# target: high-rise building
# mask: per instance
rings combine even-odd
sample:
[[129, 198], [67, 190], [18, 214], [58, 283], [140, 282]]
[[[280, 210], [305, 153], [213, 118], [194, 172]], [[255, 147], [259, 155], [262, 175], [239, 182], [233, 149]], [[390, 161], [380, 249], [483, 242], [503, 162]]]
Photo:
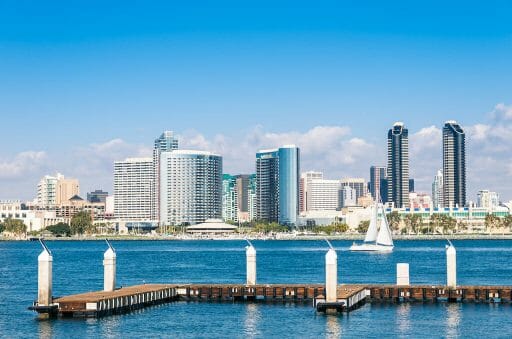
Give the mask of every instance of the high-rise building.
[[106, 203], [106, 199], [109, 193], [102, 190], [97, 190], [99, 189], [95, 190], [95, 191], [87, 193], [87, 201], [95, 203], [101, 202], [102, 203]]
[[228, 174], [223, 174], [222, 183], [222, 216], [223, 220], [228, 221], [238, 221], [237, 206], [237, 195], [238, 191], [236, 188], [236, 177]]
[[256, 153], [256, 169], [257, 185], [256, 194], [257, 208], [256, 213], [258, 221], [259, 220], [270, 222], [277, 222], [279, 217], [279, 164], [278, 149], [273, 149], [271, 150], [262, 150]]
[[356, 189], [353, 188], [349, 186], [342, 186], [342, 188], [340, 192], [340, 198], [342, 207], [346, 207], [355, 206], [357, 205]]
[[254, 194], [253, 190], [255, 175], [234, 175], [224, 174], [223, 177], [222, 216], [225, 221], [243, 222], [252, 221], [251, 214], [252, 207], [251, 204], [256, 201], [250, 196]]
[[152, 199], [152, 193], [154, 177], [153, 162], [153, 158], [129, 158], [123, 161], [116, 161], [114, 164], [114, 217], [127, 220], [153, 220]]
[[384, 198], [381, 194], [381, 180], [386, 178], [386, 167], [382, 166], [370, 166], [370, 175], [369, 190], [373, 199], [376, 201], [387, 202], [382, 198]]
[[277, 149], [259, 151], [256, 155], [257, 200], [257, 218], [265, 221], [272, 222], [276, 221], [284, 225], [296, 225], [299, 211], [299, 185], [300, 153], [299, 149], [293, 145], [287, 145]]
[[443, 206], [443, 172], [442, 170], [438, 170], [436, 175], [432, 184], [432, 200], [434, 208], [438, 208]]
[[367, 192], [367, 184], [364, 178], [344, 178], [341, 180], [341, 184], [344, 188], [344, 186], [348, 186], [354, 189], [355, 191], [356, 196], [355, 201], [366, 194]]
[[413, 178], [410, 178], [409, 181], [409, 193], [415, 192], [415, 182]]
[[170, 151], [178, 149], [178, 140], [172, 131], [165, 131], [154, 141], [153, 156], [153, 174], [154, 178], [151, 195], [152, 197], [152, 218], [157, 221], [160, 215], [159, 209], [160, 205], [160, 158], [161, 152]]
[[69, 199], [76, 195], [79, 195], [79, 182], [77, 179], [65, 178], [63, 174], [58, 173], [55, 177], [48, 175], [42, 178], [38, 184], [37, 200], [39, 207], [50, 208], [62, 205], [67, 203]]
[[37, 188], [37, 204], [41, 207], [52, 207], [56, 205], [56, 201], [57, 181], [58, 181], [57, 177], [46, 175], [39, 182]]
[[466, 206], [466, 178], [465, 155], [465, 133], [459, 124], [455, 121], [447, 121], [443, 128], [443, 199], [445, 207], [456, 206]]
[[167, 225], [191, 225], [203, 222], [209, 219], [218, 219], [222, 217], [222, 156], [205, 151], [174, 150], [161, 152], [160, 157], [160, 223]]
[[300, 192], [300, 198], [299, 198], [301, 206], [301, 212], [308, 211], [310, 210], [311, 203], [311, 199], [310, 188], [312, 180], [319, 180], [323, 179], [323, 172], [309, 171], [301, 174], [301, 178], [300, 183], [301, 187]]
[[396, 122], [388, 132], [388, 139], [387, 143], [388, 147], [388, 164], [387, 169], [388, 191], [388, 202], [392, 202], [396, 208], [409, 207], [408, 197], [409, 191], [409, 154], [408, 131], [401, 122]]
[[300, 161], [299, 148], [294, 145], [286, 145], [278, 149], [279, 165], [279, 223], [283, 225], [288, 225], [293, 226], [297, 225], [297, 217], [299, 213], [299, 188], [300, 166]]
[[494, 209], [498, 207], [499, 205], [499, 197], [498, 193], [487, 190], [480, 190], [477, 195], [477, 206], [480, 207], [490, 209]]
[[308, 185], [308, 211], [329, 210], [339, 210], [341, 207], [341, 199], [340, 191], [342, 187], [340, 180], [312, 179]]

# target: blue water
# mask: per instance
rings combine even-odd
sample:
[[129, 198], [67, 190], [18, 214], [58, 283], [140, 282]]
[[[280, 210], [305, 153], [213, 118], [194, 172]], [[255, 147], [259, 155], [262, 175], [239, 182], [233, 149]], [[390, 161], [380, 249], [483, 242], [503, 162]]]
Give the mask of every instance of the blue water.
[[[180, 337], [237, 338], [285, 337], [289, 338], [308, 337], [412, 337], [512, 337], [512, 305], [422, 303], [393, 305], [383, 304], [368, 304], [348, 315], [328, 316], [316, 313], [310, 304], [302, 305], [291, 304], [195, 303], [178, 302], [156, 306], [125, 315], [107, 317], [100, 319], [65, 319], [41, 321], [27, 308], [37, 296], [37, 257], [41, 249], [37, 242], [0, 242], [0, 337], [32, 338], [67, 337], [105, 337], [122, 338]], [[117, 253], [117, 271], [118, 285], [130, 285], [144, 283], [243, 283], [245, 279], [245, 243], [241, 241], [122, 241], [114, 243]], [[396, 262], [410, 263], [411, 284], [443, 284], [445, 280], [445, 254], [443, 241], [396, 241], [394, 252], [388, 255], [348, 252], [350, 241], [333, 241], [338, 253], [339, 279], [340, 283], [395, 283]], [[254, 241], [258, 254], [258, 283], [322, 283], [324, 279], [324, 259], [326, 244], [322, 241]], [[54, 296], [102, 289], [102, 257], [107, 245], [103, 242], [56, 241], [47, 243], [54, 256]], [[459, 284], [512, 285], [512, 241], [456, 241]]]

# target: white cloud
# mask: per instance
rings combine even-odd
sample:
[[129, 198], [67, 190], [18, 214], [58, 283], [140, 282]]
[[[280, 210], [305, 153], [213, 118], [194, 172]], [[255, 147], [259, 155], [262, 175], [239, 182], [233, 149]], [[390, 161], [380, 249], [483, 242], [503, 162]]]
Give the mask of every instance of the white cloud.
[[512, 120], [512, 105], [507, 105], [503, 103], [498, 103], [490, 113], [491, 118], [495, 120]]
[[31, 174], [39, 169], [45, 165], [47, 160], [47, 154], [42, 151], [26, 151], [17, 154], [13, 159], [9, 160], [0, 161], [0, 179], [10, 179], [19, 178], [23, 176]]

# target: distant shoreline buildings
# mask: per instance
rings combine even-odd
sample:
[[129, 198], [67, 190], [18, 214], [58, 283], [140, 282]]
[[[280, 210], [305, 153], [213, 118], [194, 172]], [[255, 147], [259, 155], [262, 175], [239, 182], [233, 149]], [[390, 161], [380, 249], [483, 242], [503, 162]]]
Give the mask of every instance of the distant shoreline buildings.
[[114, 195], [98, 190], [87, 193], [87, 200], [81, 199], [79, 181], [62, 175], [44, 176], [37, 185], [37, 196], [34, 202], [24, 204], [10, 201], [0, 202], [0, 220], [12, 217], [21, 218], [32, 230], [46, 227], [53, 222], [68, 222], [73, 215], [80, 211], [88, 211], [96, 222], [110, 222], [116, 231], [125, 230], [151, 231], [160, 226], [183, 226], [199, 224], [212, 219], [219, 219], [238, 224], [250, 222], [274, 222], [291, 227], [322, 225], [345, 221], [352, 227], [361, 221], [369, 218], [368, 206], [379, 201], [385, 204], [388, 211], [397, 211], [401, 214], [420, 213], [427, 219], [434, 213], [448, 213], [458, 218], [483, 218], [482, 210], [502, 215], [505, 207], [500, 203], [498, 193], [485, 190], [479, 190], [477, 205], [466, 201], [466, 143], [464, 129], [456, 121], [445, 121], [442, 132], [442, 167], [435, 175], [431, 192], [416, 192], [409, 170], [409, 131], [402, 122], [395, 122], [387, 134], [387, 166], [371, 165], [368, 182], [363, 178], [324, 178], [323, 171], [301, 171], [300, 149], [293, 144], [255, 152], [255, 173], [232, 175], [223, 173], [222, 155], [206, 151], [180, 149], [178, 140], [172, 131], [164, 131], [154, 142], [152, 157], [119, 160], [114, 162]]

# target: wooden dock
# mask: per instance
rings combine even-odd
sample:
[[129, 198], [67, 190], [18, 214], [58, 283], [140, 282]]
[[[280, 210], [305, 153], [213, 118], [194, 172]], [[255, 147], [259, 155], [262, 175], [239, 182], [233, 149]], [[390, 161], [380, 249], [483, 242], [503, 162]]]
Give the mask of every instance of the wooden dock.
[[29, 308], [40, 313], [55, 317], [100, 317], [115, 314], [121, 314], [152, 305], [174, 301], [245, 302], [304, 303], [312, 303], [318, 311], [323, 312], [331, 307], [339, 312], [349, 312], [361, 306], [367, 302], [388, 302], [392, 303], [411, 302], [465, 302], [488, 303], [510, 303], [512, 299], [512, 286], [462, 286], [452, 289], [442, 286], [413, 285], [409, 286], [385, 285], [338, 285], [337, 294], [338, 299], [334, 306], [324, 301], [325, 286], [321, 284], [259, 284], [255, 285], [231, 284], [147, 284], [121, 288], [111, 292], [99, 291], [54, 298], [52, 306], [44, 306], [40, 307], [35, 304]]

